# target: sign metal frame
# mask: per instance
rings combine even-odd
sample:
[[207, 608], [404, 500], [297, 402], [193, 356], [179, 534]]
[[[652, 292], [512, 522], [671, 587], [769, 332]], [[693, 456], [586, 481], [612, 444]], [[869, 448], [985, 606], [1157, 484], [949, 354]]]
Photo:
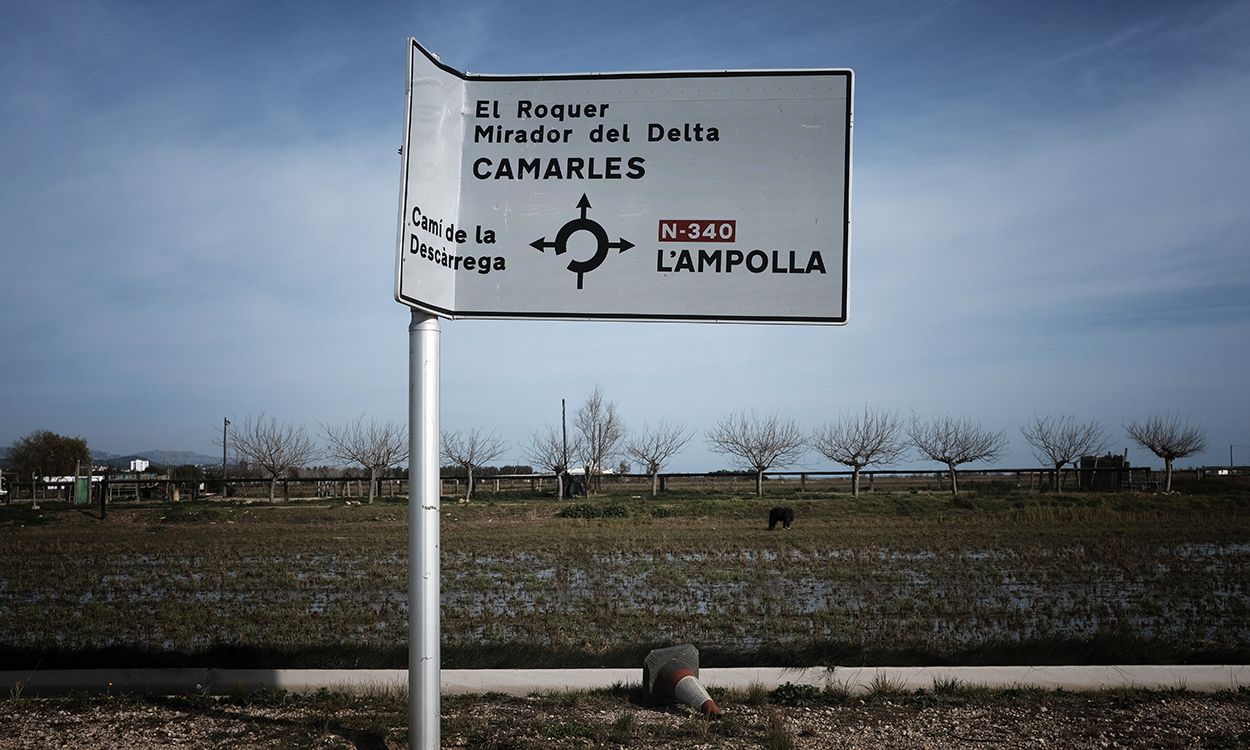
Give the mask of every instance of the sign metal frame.
[[[401, 194], [398, 219], [394, 295], [398, 302], [434, 315], [451, 319], [592, 320], [750, 323], [844, 325], [848, 320], [849, 265], [851, 225], [852, 139], [853, 117], [853, 71], [849, 69], [795, 69], [546, 74], [478, 74], [462, 72], [445, 64], [413, 38], [410, 42]], [[745, 79], [767, 77], [831, 77], [843, 79], [846, 97], [841, 180], [841, 247], [829, 247], [841, 274], [840, 308], [831, 314], [736, 314], [732, 312], [712, 314], [580, 310], [573, 312], [554, 310], [514, 310], [488, 307], [464, 308], [456, 302], [451, 305], [441, 304], [404, 291], [404, 276], [407, 212], [411, 210], [409, 190], [412, 175], [410, 157], [413, 152], [413, 84], [418, 55], [441, 71], [461, 82], [534, 83], [566, 81], [639, 81], [674, 79]], [[453, 273], [451, 299], [455, 299], [454, 285], [458, 274]]]

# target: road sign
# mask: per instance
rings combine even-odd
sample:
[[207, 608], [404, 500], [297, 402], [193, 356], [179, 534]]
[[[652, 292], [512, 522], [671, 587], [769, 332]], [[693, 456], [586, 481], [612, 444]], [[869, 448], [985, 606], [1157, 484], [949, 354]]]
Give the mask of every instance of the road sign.
[[781, 322], [841, 324], [846, 322], [851, 161], [852, 73], [848, 70], [797, 70], [544, 75], [471, 75], [447, 67], [412, 39], [402, 195], [397, 248], [396, 300], [442, 317]]

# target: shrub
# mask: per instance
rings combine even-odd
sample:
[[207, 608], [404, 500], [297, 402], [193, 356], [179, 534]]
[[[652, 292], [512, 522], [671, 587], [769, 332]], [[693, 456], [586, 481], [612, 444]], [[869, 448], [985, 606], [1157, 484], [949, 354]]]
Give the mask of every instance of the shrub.
[[580, 503], [564, 507], [556, 515], [562, 518], [578, 518], [583, 519], [606, 518], [619, 518], [628, 516], [626, 508], [622, 505], [612, 505], [598, 506], [587, 503]]
[[773, 703], [790, 706], [813, 706], [822, 703], [821, 690], [817, 686], [787, 682], [772, 690], [771, 699]]

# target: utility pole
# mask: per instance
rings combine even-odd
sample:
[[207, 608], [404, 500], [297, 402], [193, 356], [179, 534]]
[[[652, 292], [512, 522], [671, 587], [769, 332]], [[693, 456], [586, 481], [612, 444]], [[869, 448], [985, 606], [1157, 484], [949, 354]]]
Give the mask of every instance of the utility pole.
[[1250, 446], [1243, 445], [1237, 444], [1230, 444], [1229, 451], [1229, 463], [1230, 475], [1232, 474], [1235, 466], [1234, 459], [1234, 447], [1250, 448]]
[[561, 463], [564, 464], [564, 472], [556, 478], [560, 484], [558, 496], [564, 498], [565, 476], [568, 472], [569, 456], [567, 440], [566, 406], [564, 397], [561, 399], [562, 421], [562, 444]]
[[227, 468], [228, 426], [231, 424], [228, 418], [223, 418], [223, 433], [222, 446], [223, 452], [222, 465], [223, 483], [222, 494], [223, 498], [228, 497]]

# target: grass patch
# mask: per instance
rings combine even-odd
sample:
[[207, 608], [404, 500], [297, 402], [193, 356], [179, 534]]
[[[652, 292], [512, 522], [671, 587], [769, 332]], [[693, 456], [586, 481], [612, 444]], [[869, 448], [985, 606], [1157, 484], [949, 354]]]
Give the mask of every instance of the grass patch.
[[753, 682], [747, 687], [745, 703], [755, 706], [762, 706], [767, 704], [770, 699], [770, 692], [766, 686], [759, 682]]
[[821, 688], [813, 685], [786, 682], [775, 689], [769, 694], [769, 701], [776, 704], [788, 706], [815, 706], [824, 702]]
[[913, 692], [906, 688], [905, 683], [901, 678], [891, 678], [883, 672], [878, 672], [870, 682], [864, 695], [864, 701], [881, 701], [898, 699], [909, 695]]
[[561, 509], [556, 515], [561, 518], [591, 519], [606, 518], [623, 518], [629, 515], [625, 506], [618, 504], [602, 504], [580, 503], [567, 506]]
[[793, 750], [796, 746], [794, 737], [783, 714], [775, 708], [768, 712], [768, 724], [763, 743], [763, 747], [769, 750]]
[[637, 712], [631, 710], [627, 710], [612, 722], [608, 735], [610, 741], [620, 744], [627, 745], [633, 741], [638, 730]]
[[228, 519], [231, 515], [228, 510], [210, 507], [190, 507], [183, 505], [173, 505], [164, 514], [157, 519], [162, 524], [185, 524], [214, 523]]

